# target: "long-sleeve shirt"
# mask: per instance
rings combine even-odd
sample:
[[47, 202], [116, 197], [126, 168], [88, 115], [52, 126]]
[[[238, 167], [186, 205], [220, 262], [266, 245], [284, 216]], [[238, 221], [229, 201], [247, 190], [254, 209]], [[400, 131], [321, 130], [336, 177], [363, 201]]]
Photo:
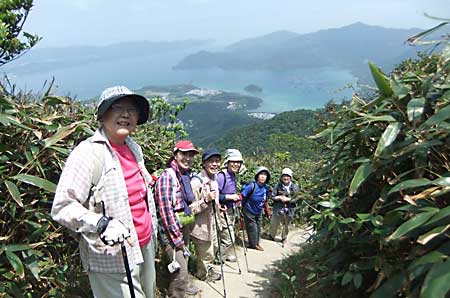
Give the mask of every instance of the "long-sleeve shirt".
[[236, 175], [235, 175], [231, 173], [227, 171], [229, 170], [224, 170], [220, 172], [219, 172], [216, 179], [218, 184], [220, 196], [219, 194], [219, 200], [221, 204], [225, 204], [228, 208], [232, 208], [235, 203], [235, 202], [230, 200], [226, 201], [226, 195], [229, 194], [236, 194], [237, 190]]
[[[219, 212], [219, 194], [217, 181], [213, 178], [209, 178], [204, 169], [196, 176], [200, 179], [193, 178], [191, 181], [192, 188], [195, 196], [195, 199], [191, 205], [191, 209], [195, 216], [195, 221], [191, 232], [191, 236], [204, 241], [211, 241], [213, 238], [213, 222], [214, 218], [212, 204], [216, 204], [216, 211]], [[209, 191], [212, 191], [215, 195], [214, 201], [207, 204], [205, 203], [205, 199]]]
[[175, 163], [172, 163], [172, 167], [165, 169], [160, 176], [156, 185], [155, 194], [162, 224], [164, 229], [168, 234], [172, 243], [176, 247], [181, 247], [183, 244], [183, 236], [179, 222], [176, 216], [176, 213], [184, 210], [182, 198], [181, 184], [176, 175], [177, 167]]
[[[284, 185], [281, 180], [275, 185], [275, 186], [272, 191], [273, 208], [274, 212], [276, 212], [284, 207], [286, 205], [279, 198], [282, 194], [290, 198], [294, 197], [298, 192], [299, 190], [298, 186], [294, 183], [292, 182], [287, 186]], [[290, 200], [289, 205], [294, 206], [298, 199], [295, 199], [291, 201]]]
[[[120, 245], [110, 246], [104, 244], [99, 237], [96, 227], [97, 221], [104, 214], [119, 220], [130, 230], [131, 237], [135, 244], [133, 247], [126, 245], [130, 268], [144, 261], [138, 242], [138, 238], [134, 226], [124, 177], [119, 160], [110, 145], [102, 130], [97, 130], [91, 139], [81, 142], [72, 152], [67, 159], [56, 190], [51, 212], [53, 219], [73, 231], [78, 232], [81, 236], [79, 242], [81, 260], [86, 271], [110, 273], [125, 272]], [[149, 212], [152, 217], [152, 236], [156, 240], [157, 228], [157, 221], [153, 195], [149, 186], [152, 177], [145, 168], [141, 148], [128, 137], [125, 142], [135, 157], [142, 176], [147, 186], [147, 201]], [[93, 189], [95, 172], [102, 175]], [[90, 190], [94, 190], [92, 195], [90, 197]], [[99, 156], [98, 147], [101, 151]]]

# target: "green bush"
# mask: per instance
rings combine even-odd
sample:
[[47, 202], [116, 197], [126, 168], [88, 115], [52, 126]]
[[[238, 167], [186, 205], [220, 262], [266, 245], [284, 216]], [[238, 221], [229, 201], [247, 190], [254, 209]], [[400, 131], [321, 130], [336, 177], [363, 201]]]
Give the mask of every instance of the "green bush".
[[[0, 91], [0, 173], [1, 180], [0, 189], [0, 236], [0, 297], [86, 297], [90, 296], [87, 276], [82, 273], [77, 248], [78, 244], [67, 230], [53, 221], [50, 216], [50, 210], [57, 181], [65, 161], [71, 149], [81, 141], [93, 133], [97, 125], [92, 105], [84, 105], [69, 98], [51, 96], [48, 92], [39, 97], [28, 94], [10, 94], [3, 87]], [[182, 127], [175, 123], [176, 115], [184, 106], [171, 106], [161, 99], [153, 99], [151, 107], [152, 115], [148, 124], [139, 127], [134, 136], [137, 142], [142, 145], [148, 169], [152, 171], [161, 167], [172, 153], [173, 144], [177, 135], [184, 135]]]
[[440, 54], [422, 55], [416, 60], [403, 61], [387, 78], [375, 65], [369, 64], [378, 90], [372, 97], [362, 98], [355, 94], [351, 101], [341, 106], [334, 105], [328, 106], [329, 115], [319, 136], [327, 139], [328, 154], [320, 172], [316, 177], [315, 188], [311, 195], [319, 212], [309, 218], [316, 231], [311, 243], [304, 247], [304, 251], [288, 260], [291, 265], [281, 264], [280, 269], [292, 268], [290, 275], [279, 280], [286, 285], [279, 292], [285, 297], [445, 297], [449, 294], [450, 245], [448, 230], [450, 226], [450, 165], [448, 157], [450, 153], [450, 56], [448, 47]]

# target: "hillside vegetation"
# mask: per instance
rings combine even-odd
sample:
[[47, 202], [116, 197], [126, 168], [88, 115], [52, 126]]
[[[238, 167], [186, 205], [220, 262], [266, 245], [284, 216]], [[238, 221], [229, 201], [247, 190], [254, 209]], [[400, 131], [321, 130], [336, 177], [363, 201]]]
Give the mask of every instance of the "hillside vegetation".
[[280, 266], [278, 286], [280, 295], [286, 297], [364, 297], [378, 298], [399, 297], [448, 297], [450, 289], [450, 243], [448, 230], [450, 226], [450, 106], [450, 48], [446, 42], [447, 47], [442, 54], [422, 55], [418, 60], [406, 60], [394, 69], [390, 76], [386, 76], [374, 65], [370, 63], [370, 69], [379, 91], [372, 96], [363, 98], [355, 94], [349, 103], [329, 110], [328, 119], [318, 137], [327, 141], [323, 165], [311, 184], [312, 188], [303, 199], [315, 208], [310, 210], [309, 223], [314, 226], [316, 233], [301, 253], [288, 257]]
[[213, 144], [221, 149], [232, 148], [238, 148], [245, 154], [249, 156], [268, 155], [274, 155], [277, 153], [284, 153], [288, 152], [288, 160], [293, 161], [299, 161], [307, 159], [318, 160], [321, 154], [321, 147], [317, 141], [309, 139], [306, 137], [314, 134], [319, 125], [319, 121], [317, 117], [318, 112], [310, 110], [298, 110], [296, 111], [284, 112], [277, 115], [272, 119], [263, 121], [250, 125], [233, 128], [227, 132]]
[[[73, 147], [93, 133], [97, 125], [92, 105], [84, 105], [69, 98], [53, 96], [48, 92], [41, 96], [35, 96], [31, 94], [13, 93], [0, 85], [0, 160], [2, 161], [0, 169], [0, 207], [0, 231], [1, 235], [0, 254], [0, 297], [90, 297], [87, 276], [81, 272], [77, 243], [67, 229], [55, 223], [50, 216], [50, 210], [57, 182], [66, 158]], [[172, 106], [161, 100], [153, 100], [150, 123], [139, 128], [134, 136], [142, 146], [148, 170], [152, 171], [162, 167], [172, 154], [172, 149], [177, 135], [184, 135], [182, 127], [172, 121], [184, 106]]]

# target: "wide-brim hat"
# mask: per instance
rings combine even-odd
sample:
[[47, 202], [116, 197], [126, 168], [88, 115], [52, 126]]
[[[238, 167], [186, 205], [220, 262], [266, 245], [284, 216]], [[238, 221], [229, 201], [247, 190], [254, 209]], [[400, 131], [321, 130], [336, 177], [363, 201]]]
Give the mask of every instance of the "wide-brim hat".
[[254, 177], [257, 182], [257, 178], [260, 173], [265, 172], [267, 173], [267, 178], [266, 183], [270, 180], [271, 176], [270, 171], [268, 170], [269, 169], [263, 166], [261, 166], [257, 168], [256, 172]]
[[115, 102], [120, 99], [127, 97], [133, 99], [137, 106], [139, 115], [138, 118], [137, 125], [143, 124], [147, 122], [149, 115], [149, 109], [150, 109], [148, 100], [144, 96], [134, 93], [124, 86], [116, 86], [105, 89], [99, 97], [97, 112], [97, 120], [100, 120], [110, 107]]
[[173, 151], [175, 153], [178, 151], [186, 152], [191, 151], [193, 151], [195, 155], [196, 154], [199, 154], [199, 152], [194, 146], [192, 142], [188, 140], [182, 140], [175, 144]]

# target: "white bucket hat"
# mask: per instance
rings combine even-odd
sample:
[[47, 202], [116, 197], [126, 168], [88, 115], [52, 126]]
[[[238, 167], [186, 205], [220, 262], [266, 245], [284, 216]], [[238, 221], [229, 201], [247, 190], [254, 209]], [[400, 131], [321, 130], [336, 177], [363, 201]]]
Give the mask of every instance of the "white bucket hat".
[[290, 179], [293, 179], [293, 171], [289, 168], [284, 168], [282, 171], [281, 176], [286, 175], [292, 178]]
[[228, 161], [233, 161], [244, 162], [241, 152], [237, 149], [227, 149], [225, 153], [224, 167], [225, 166], [227, 166]]

